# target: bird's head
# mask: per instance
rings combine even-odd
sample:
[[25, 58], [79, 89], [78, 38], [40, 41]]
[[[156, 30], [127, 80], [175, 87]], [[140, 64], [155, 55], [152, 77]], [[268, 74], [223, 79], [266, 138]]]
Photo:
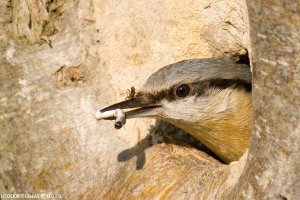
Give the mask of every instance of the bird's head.
[[[214, 145], [214, 135], [206, 141], [205, 132], [219, 132], [223, 128], [229, 127], [233, 132], [235, 125], [245, 126], [245, 131], [249, 125], [249, 113], [251, 110], [251, 73], [247, 65], [237, 63], [227, 58], [212, 58], [208, 59], [194, 59], [181, 61], [164, 67], [151, 75], [147, 80], [142, 88], [130, 99], [111, 105], [100, 110], [101, 113], [117, 109], [125, 110], [126, 119], [132, 118], [149, 117], [160, 118], [173, 124], [193, 135], [209, 147]], [[242, 122], [246, 120], [245, 124], [237, 124]], [[107, 119], [114, 119], [110, 117]], [[221, 138], [226, 136], [220, 136]]]

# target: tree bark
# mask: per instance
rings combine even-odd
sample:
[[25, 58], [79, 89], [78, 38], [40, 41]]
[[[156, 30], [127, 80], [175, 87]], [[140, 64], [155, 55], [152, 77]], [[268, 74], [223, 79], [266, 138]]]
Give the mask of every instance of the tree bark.
[[[15, 193], [46, 193], [59, 194], [65, 199], [151, 199], [155, 198], [170, 199], [295, 199], [299, 197], [300, 149], [299, 119], [300, 97], [300, 61], [298, 57], [300, 45], [300, 4], [296, 1], [269, 1], [256, 0], [247, 2], [249, 11], [251, 46], [248, 36], [249, 29], [246, 2], [238, 0], [210, 1], [110, 1], [88, 0], [37, 1], [6, 0], [0, 2], [0, 81], [1, 85], [0, 102], [0, 194]], [[169, 124], [150, 120], [129, 120], [124, 128], [118, 132], [114, 130], [112, 122], [97, 122], [94, 118], [95, 111], [100, 107], [125, 98], [121, 93], [132, 86], [139, 88], [149, 75], [163, 66], [183, 59], [243, 54], [250, 49], [253, 71], [253, 95], [254, 115], [253, 134], [250, 148], [238, 162], [225, 165], [207, 155], [197, 141]]]
[[300, 1], [270, 1], [258, 0], [252, 1], [248, 0], [248, 4], [250, 24], [251, 48], [253, 72], [253, 96], [254, 114], [253, 135], [248, 157], [245, 168], [238, 185], [232, 195], [232, 197], [250, 199], [296, 199], [300, 197], [300, 97], [300, 19]]

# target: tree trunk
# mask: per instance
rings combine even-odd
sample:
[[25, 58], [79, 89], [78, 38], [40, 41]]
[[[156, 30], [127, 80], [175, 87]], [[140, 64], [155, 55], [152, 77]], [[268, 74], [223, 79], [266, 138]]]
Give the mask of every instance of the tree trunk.
[[[1, 85], [0, 102], [0, 194], [58, 194], [64, 199], [223, 199], [295, 199], [299, 197], [300, 149], [299, 119], [300, 81], [299, 59], [300, 35], [300, 5], [295, 1], [248, 1], [250, 24], [251, 48], [249, 38], [248, 16], [246, 2], [238, 0], [208, 1], [193, 0], [181, 1], [140, 1], [60, 0], [56, 1], [48, 0], [2, 0], [0, 4], [0, 81]], [[94, 118], [95, 111], [101, 107], [126, 98], [121, 93], [133, 86], [139, 88], [150, 74], [165, 65], [184, 59], [218, 56], [229, 56], [245, 54], [250, 49], [253, 71], [254, 130], [250, 149], [239, 161], [226, 166], [203, 152], [203, 148], [197, 141], [171, 125], [163, 122], [150, 120], [128, 120], [126, 126], [119, 131], [114, 130], [113, 122], [103, 121], [97, 122]]]
[[255, 199], [298, 199], [300, 195], [300, 93], [300, 11], [300, 1], [272, 1], [258, 0], [252, 1], [248, 0], [248, 4], [250, 23], [251, 49], [252, 55], [253, 77], [253, 90], [254, 118], [252, 142], [244, 171], [233, 195], [238, 198]]

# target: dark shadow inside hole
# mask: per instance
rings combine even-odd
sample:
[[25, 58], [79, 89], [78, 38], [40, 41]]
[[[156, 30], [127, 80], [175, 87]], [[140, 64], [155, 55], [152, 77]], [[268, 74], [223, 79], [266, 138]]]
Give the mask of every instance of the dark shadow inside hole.
[[160, 143], [173, 144], [190, 148], [195, 148], [208, 154], [221, 162], [219, 158], [216, 155], [200, 142], [192, 136], [186, 133], [180, 129], [169, 123], [161, 120], [157, 120], [154, 126], [151, 126], [149, 130], [149, 134], [137, 144], [133, 147], [125, 150], [118, 154], [117, 158], [118, 162], [125, 162], [136, 156], [137, 157], [136, 166], [136, 170], [142, 169], [145, 164], [146, 160], [146, 156], [145, 151], [148, 148]]
[[244, 48], [245, 52], [244, 54], [238, 54], [238, 53], [234, 55], [233, 54], [233, 59], [237, 60], [237, 63], [249, 65], [247, 66], [250, 66], [250, 60], [249, 56], [248, 51], [249, 50], [245, 49]]

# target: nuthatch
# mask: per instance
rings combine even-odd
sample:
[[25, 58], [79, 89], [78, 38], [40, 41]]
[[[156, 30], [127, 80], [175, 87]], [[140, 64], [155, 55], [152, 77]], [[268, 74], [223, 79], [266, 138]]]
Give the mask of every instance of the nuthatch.
[[132, 109], [125, 112], [126, 118], [155, 117], [169, 122], [195, 137], [220, 157], [220, 159], [227, 163], [238, 160], [248, 147], [251, 135], [252, 110], [251, 97], [251, 83], [252, 75], [249, 66], [244, 64], [238, 63], [228, 58], [208, 58], [206, 59], [194, 59], [181, 61], [164, 67], [153, 74], [148, 78], [141, 90], [136, 93], [134, 97], [101, 109], [96, 115], [96, 119], [108, 119], [113, 120], [117, 116], [108, 114], [117, 109]]

